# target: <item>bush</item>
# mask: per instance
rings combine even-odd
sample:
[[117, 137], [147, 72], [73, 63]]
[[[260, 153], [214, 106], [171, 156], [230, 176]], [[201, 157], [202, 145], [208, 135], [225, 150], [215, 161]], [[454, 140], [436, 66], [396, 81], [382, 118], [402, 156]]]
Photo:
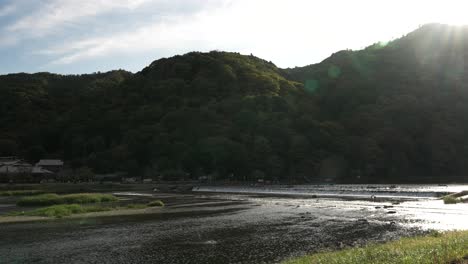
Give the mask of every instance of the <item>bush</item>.
[[147, 206], [152, 207], [161, 207], [165, 206], [163, 202], [160, 200], [154, 200], [156, 201], [149, 202], [147, 205]]
[[110, 202], [118, 200], [115, 196], [108, 194], [103, 194], [95, 193], [97, 194], [89, 193], [73, 194], [63, 195], [59, 195], [52, 193], [44, 194], [21, 198], [17, 203], [17, 205], [22, 206], [32, 206], [45, 205], [68, 204], [72, 204], [76, 203], [80, 204], [91, 203]]
[[455, 204], [461, 202], [461, 200], [456, 198], [452, 196], [446, 196], [443, 198], [444, 204]]

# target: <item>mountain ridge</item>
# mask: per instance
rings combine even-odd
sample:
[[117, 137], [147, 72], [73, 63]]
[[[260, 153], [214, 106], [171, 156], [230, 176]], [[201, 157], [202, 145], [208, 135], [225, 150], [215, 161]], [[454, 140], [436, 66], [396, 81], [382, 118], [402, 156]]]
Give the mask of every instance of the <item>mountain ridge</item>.
[[[464, 157], [468, 157], [468, 122], [468, 91], [466, 86], [468, 53], [466, 28], [452, 28], [441, 25], [428, 25], [385, 45], [377, 43], [358, 51], [339, 51], [320, 63], [292, 69], [280, 69], [270, 62], [256, 57], [229, 52], [194, 52], [156, 60], [136, 74], [122, 71], [82, 75], [57, 75], [46, 73], [0, 75], [0, 100], [7, 103], [0, 108], [0, 155], [18, 155], [34, 160], [46, 156], [62, 157], [74, 168], [89, 167], [99, 174], [120, 171], [143, 177], [174, 179], [189, 178], [210, 175], [216, 179], [310, 182], [335, 181], [343, 182], [458, 181], [468, 172]], [[444, 42], [433, 36], [452, 36]]]

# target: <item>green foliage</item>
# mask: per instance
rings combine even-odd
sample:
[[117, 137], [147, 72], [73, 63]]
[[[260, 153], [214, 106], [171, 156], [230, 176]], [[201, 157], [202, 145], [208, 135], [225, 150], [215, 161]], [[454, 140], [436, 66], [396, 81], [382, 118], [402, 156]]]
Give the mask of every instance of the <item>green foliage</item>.
[[147, 208], [147, 205], [143, 204], [129, 204], [125, 206], [125, 208], [130, 209], [143, 209]]
[[468, 191], [462, 191], [460, 192], [444, 196], [443, 199], [444, 203], [447, 204], [453, 204], [465, 202], [467, 200], [462, 198], [463, 196], [467, 196], [468, 195]]
[[57, 204], [72, 204], [77, 203], [82, 204], [91, 203], [112, 202], [117, 200], [117, 197], [109, 194], [89, 193], [70, 194], [64, 195], [60, 195], [51, 193], [33, 196], [25, 197], [17, 201], [17, 205], [22, 206], [52, 205]]
[[341, 263], [354, 264], [372, 264], [376, 263], [389, 264], [409, 263], [420, 264], [449, 263], [463, 263], [463, 258], [467, 256], [468, 240], [468, 232], [464, 231], [458, 232], [451, 232], [440, 234], [436, 236], [432, 235], [426, 237], [406, 238], [396, 241], [383, 244], [371, 245], [361, 248], [355, 248], [332, 252], [319, 253], [304, 257], [284, 262], [290, 264], [320, 263], [335, 264]]
[[79, 214], [95, 212], [109, 211], [113, 209], [109, 207], [95, 206], [85, 206], [78, 204], [69, 204], [65, 205], [55, 205], [43, 208], [41, 208], [26, 212], [16, 212], [8, 214], [14, 216], [34, 216], [53, 217], [60, 218], [71, 215], [75, 214]]
[[461, 201], [461, 200], [452, 196], [446, 196], [443, 198], [444, 204], [453, 204], [460, 203]]
[[[468, 169], [463, 160], [468, 154], [468, 142], [465, 136], [468, 132], [466, 117], [468, 94], [466, 71], [462, 62], [468, 60], [468, 28], [434, 24], [424, 26], [408, 35], [384, 45], [379, 43], [360, 51], [340, 51], [318, 64], [286, 70], [292, 79], [305, 83], [307, 88], [313, 91], [320, 108], [320, 119], [334, 122], [344, 130], [338, 134], [332, 135], [324, 130], [322, 134], [326, 138], [311, 137], [321, 143], [343, 141], [333, 152], [345, 156], [350, 165], [348, 179], [357, 179], [351, 171], [360, 171], [360, 181], [435, 181], [439, 179], [446, 181], [462, 181]], [[443, 37], [454, 32], [462, 38], [458, 40]], [[311, 125], [304, 129], [314, 132]]]
[[[255, 57], [226, 52], [192, 53], [156, 61], [136, 74], [119, 71], [95, 74], [65, 76], [45, 73], [31, 74], [15, 74], [0, 76], [0, 122], [3, 126], [0, 135], [0, 154], [20, 156], [32, 160], [49, 156], [62, 157], [79, 176], [66, 180], [79, 181], [92, 179], [94, 174], [124, 172], [133, 177], [150, 176], [169, 180], [194, 179], [204, 175], [216, 180], [255, 180], [254, 172], [262, 171], [265, 180], [296, 181], [323, 181], [319, 173], [323, 162], [332, 157], [340, 157], [347, 165], [345, 174], [334, 180], [344, 182], [451, 181], [464, 180], [457, 175], [467, 175], [468, 166], [464, 159], [468, 154], [468, 79], [462, 61], [468, 61], [467, 28], [457, 28], [458, 43], [453, 37], [441, 43], [439, 35], [447, 35], [453, 28], [437, 25], [428, 25], [386, 45], [377, 44], [360, 51], [339, 51], [321, 63], [299, 68], [281, 70], [271, 63]], [[0, 181], [9, 181], [1, 176]]]
[[[144, 209], [150, 207], [164, 207], [164, 203], [159, 200], [152, 201], [146, 204], [129, 204], [123, 207], [112, 205], [108, 206], [96, 205], [82, 205], [85, 203], [90, 203], [90, 199], [83, 199], [83, 197], [81, 197], [75, 200], [76, 203], [68, 204], [62, 204], [54, 205], [29, 211], [13, 212], [8, 214], [8, 216], [36, 216], [51, 217], [60, 218], [76, 214], [80, 214], [87, 213], [108, 211], [128, 209]], [[108, 201], [115, 201], [112, 199], [103, 199]], [[45, 205], [46, 203], [40, 204], [33, 204], [36, 205]], [[74, 200], [69, 197], [68, 199], [69, 201]], [[88, 202], [83, 202], [85, 200]]]
[[147, 206], [152, 207], [163, 207], [166, 205], [160, 200], [154, 200], [156, 201], [152, 201], [147, 204]]

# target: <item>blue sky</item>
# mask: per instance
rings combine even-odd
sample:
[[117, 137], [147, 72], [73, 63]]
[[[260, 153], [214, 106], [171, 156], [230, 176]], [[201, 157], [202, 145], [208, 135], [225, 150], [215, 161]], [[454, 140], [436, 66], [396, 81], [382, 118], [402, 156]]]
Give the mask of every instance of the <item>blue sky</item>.
[[342, 49], [359, 49], [378, 41], [386, 41], [399, 37], [425, 23], [434, 22], [460, 24], [468, 22], [464, 12], [468, 6], [462, 1], [453, 0], [439, 1], [434, 0], [414, 1], [329, 0], [325, 1], [305, 0], [0, 0], [0, 73], [49, 71], [59, 73], [87, 73], [121, 68], [135, 72], [157, 59], [193, 51], [226, 50], [255, 55], [271, 61], [281, 67], [303, 66], [323, 60], [332, 53]]

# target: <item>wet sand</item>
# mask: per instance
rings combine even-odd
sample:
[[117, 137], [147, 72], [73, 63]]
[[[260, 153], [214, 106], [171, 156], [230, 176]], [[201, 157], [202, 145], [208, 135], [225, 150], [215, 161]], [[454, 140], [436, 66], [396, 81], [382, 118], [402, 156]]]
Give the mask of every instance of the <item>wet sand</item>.
[[[161, 199], [166, 203], [166, 207], [151, 213], [101, 216], [91, 215], [51, 221], [0, 224], [0, 263], [271, 263], [278, 263], [288, 258], [318, 251], [361, 245], [372, 242], [381, 242], [424, 233], [430, 228], [447, 229], [456, 228], [458, 221], [468, 220], [467, 204], [445, 207], [440, 205], [440, 200], [404, 202], [393, 206], [390, 201], [374, 202], [370, 201], [323, 198], [291, 197], [239, 194], [192, 193], [188, 194], [154, 194], [154, 199]], [[439, 221], [443, 214], [447, 221]]]

